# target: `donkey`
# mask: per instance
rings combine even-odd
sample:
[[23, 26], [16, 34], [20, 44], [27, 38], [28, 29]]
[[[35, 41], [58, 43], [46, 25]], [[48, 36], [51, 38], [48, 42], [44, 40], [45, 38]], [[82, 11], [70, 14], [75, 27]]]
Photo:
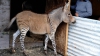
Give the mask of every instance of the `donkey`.
[[58, 8], [54, 10], [48, 14], [39, 14], [29, 11], [23, 11], [17, 14], [11, 21], [8, 26], [8, 27], [5, 28], [5, 30], [9, 29], [13, 22], [16, 20], [18, 28], [18, 29], [13, 35], [12, 50], [12, 52], [15, 52], [14, 47], [15, 49], [15, 41], [18, 35], [20, 34], [20, 39], [22, 50], [23, 51], [25, 55], [27, 55], [25, 51], [24, 42], [25, 37], [27, 32], [29, 31], [35, 34], [45, 34], [46, 36], [45, 40], [45, 44], [44, 49], [46, 54], [47, 52], [47, 45], [49, 38], [51, 40], [54, 50], [54, 52], [55, 56], [57, 56], [56, 46], [55, 39], [55, 33], [57, 28], [61, 22], [70, 23], [75, 23], [76, 20], [75, 20], [70, 12], [70, 10], [68, 8], [69, 3], [68, 2], [65, 6], [61, 7]]

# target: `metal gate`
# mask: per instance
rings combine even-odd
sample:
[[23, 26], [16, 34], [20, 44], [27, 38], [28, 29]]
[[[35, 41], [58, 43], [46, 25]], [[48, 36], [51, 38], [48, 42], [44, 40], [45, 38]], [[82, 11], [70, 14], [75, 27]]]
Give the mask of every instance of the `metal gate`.
[[75, 24], [71, 24], [69, 27], [69, 33], [68, 36], [69, 34], [68, 39], [68, 53], [67, 51], [68, 56], [100, 56], [100, 21], [86, 18], [75, 17], [76, 21], [76, 23]]

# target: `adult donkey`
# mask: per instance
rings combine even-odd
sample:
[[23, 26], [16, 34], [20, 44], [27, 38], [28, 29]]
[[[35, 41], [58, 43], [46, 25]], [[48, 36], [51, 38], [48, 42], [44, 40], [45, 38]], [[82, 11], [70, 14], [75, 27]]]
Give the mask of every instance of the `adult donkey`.
[[5, 30], [9, 29], [9, 28], [15, 20], [16, 18], [18, 29], [13, 35], [12, 50], [14, 52], [16, 51], [14, 49], [15, 45], [15, 41], [18, 35], [21, 34], [20, 37], [21, 46], [23, 51], [25, 55], [27, 55], [25, 51], [24, 42], [24, 41], [27, 31], [30, 31], [35, 34], [45, 34], [46, 36], [44, 49], [46, 54], [47, 52], [47, 45], [49, 38], [52, 42], [53, 48], [54, 48], [54, 52], [55, 56], [57, 56], [56, 46], [55, 39], [55, 33], [57, 28], [61, 22], [70, 23], [74, 23], [76, 21], [71, 14], [69, 8], [68, 10], [69, 3], [67, 3], [64, 7], [60, 7], [54, 10], [47, 15], [48, 14], [39, 14], [29, 11], [23, 11], [17, 14], [11, 21], [8, 26]]

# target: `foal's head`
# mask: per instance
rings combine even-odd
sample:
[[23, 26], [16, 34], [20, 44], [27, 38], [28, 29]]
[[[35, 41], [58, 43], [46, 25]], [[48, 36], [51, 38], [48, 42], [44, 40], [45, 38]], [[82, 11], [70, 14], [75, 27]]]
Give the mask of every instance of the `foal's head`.
[[69, 8], [70, 8], [69, 5], [69, 3], [65, 4], [64, 8], [61, 10], [63, 10], [62, 17], [63, 22], [68, 23], [75, 23], [76, 21], [74, 17], [72, 15]]

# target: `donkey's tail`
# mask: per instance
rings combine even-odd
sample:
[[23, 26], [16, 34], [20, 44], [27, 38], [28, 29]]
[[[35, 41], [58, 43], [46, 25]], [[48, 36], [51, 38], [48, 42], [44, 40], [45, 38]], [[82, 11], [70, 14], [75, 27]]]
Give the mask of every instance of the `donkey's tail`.
[[4, 31], [8, 31], [11, 26], [15, 20], [17, 18], [15, 17], [13, 18], [12, 19], [8, 25], [4, 30]]

